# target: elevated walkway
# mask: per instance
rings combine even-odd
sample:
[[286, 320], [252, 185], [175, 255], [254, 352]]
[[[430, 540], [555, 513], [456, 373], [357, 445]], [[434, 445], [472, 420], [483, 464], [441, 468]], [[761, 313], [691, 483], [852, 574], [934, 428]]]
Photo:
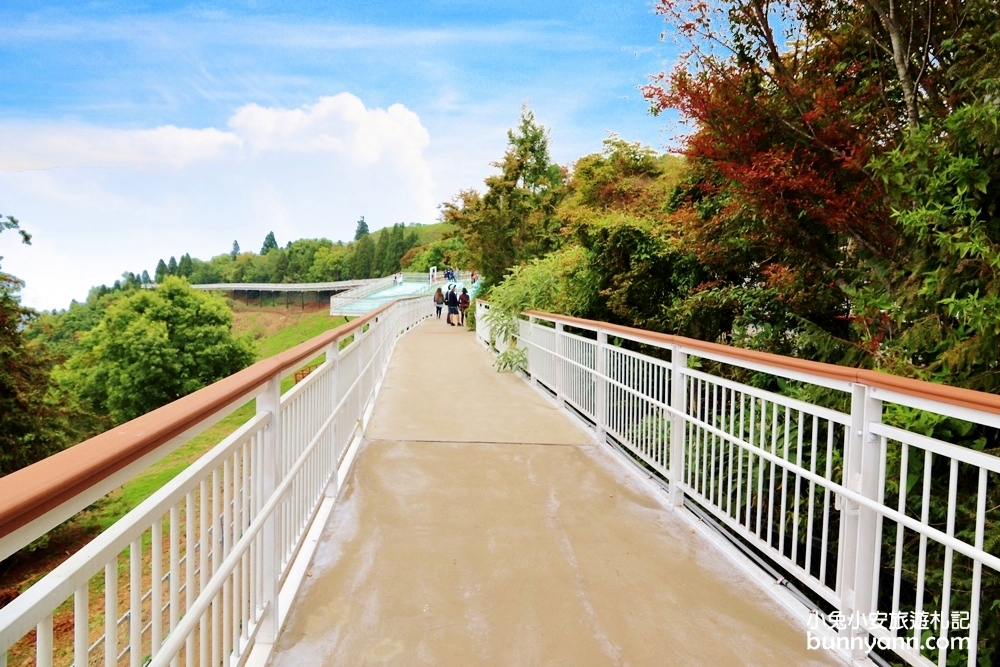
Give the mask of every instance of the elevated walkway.
[[498, 374], [473, 334], [432, 318], [398, 341], [361, 449], [326, 528], [303, 587], [290, 612], [272, 664], [278, 667], [385, 664], [404, 665], [606, 665], [798, 665], [842, 663], [821, 652], [807, 650], [804, 630], [724, 557], [679, 519], [564, 414], [512, 373]]
[[456, 280], [429, 280], [426, 274], [402, 273], [403, 279], [400, 283], [392, 276], [373, 281], [338, 295], [331, 297], [331, 315], [336, 316], [354, 317], [369, 313], [383, 307], [397, 299], [423, 295], [431, 296], [438, 287], [444, 290], [453, 285], [459, 294], [465, 286], [474, 299], [478, 284], [469, 282], [467, 275]]
[[[477, 333], [447, 326], [424, 295], [393, 301], [267, 360], [0, 479], [0, 559], [18, 551], [226, 418], [242, 423], [150, 496], [0, 610], [0, 667], [104, 664], [117, 667], [412, 664], [471, 665], [567, 664], [716, 665], [901, 664], [923, 667], [995, 663], [1000, 457], [945, 432], [935, 437], [902, 427], [900, 407], [933, 423], [949, 418], [1000, 429], [1000, 396], [538, 311], [524, 313], [512, 340], [497, 341], [486, 302], [477, 301]], [[530, 381], [493, 371], [489, 348], [502, 348]], [[779, 393], [744, 381], [759, 374], [797, 383], [808, 391]], [[291, 389], [281, 380], [320, 358], [324, 362]]]

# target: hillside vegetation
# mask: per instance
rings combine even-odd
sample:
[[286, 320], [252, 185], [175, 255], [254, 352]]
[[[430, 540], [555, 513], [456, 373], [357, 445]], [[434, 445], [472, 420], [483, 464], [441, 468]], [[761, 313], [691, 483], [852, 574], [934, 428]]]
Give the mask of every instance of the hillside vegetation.
[[402, 270], [425, 271], [436, 263], [451, 260], [454, 264], [463, 258], [454, 253], [462, 246], [454, 237], [455, 226], [448, 223], [397, 225], [370, 232], [363, 218], [358, 222], [354, 240], [348, 243], [331, 241], [327, 239], [301, 239], [287, 242], [283, 248], [279, 246], [272, 233], [268, 234], [259, 253], [242, 251], [235, 240], [231, 251], [203, 261], [184, 253], [179, 260], [172, 256], [168, 261], [160, 260], [151, 278], [148, 270], [137, 274], [128, 272], [116, 283], [117, 287], [162, 281], [168, 276], [184, 277], [193, 284], [230, 283], [311, 283], [384, 277]]
[[[86, 543], [95, 535], [112, 524], [251, 418], [255, 411], [255, 401], [250, 401], [150, 467], [86, 511], [78, 515], [34, 544], [30, 548], [0, 564], [0, 598], [10, 597], [28, 586]], [[291, 312], [278, 309], [260, 309], [235, 306], [233, 330], [248, 333], [253, 342], [258, 358], [266, 358], [295, 346], [346, 322], [344, 317], [331, 317], [325, 309], [308, 312]], [[282, 390], [287, 391], [294, 381], [290, 376], [283, 383]]]

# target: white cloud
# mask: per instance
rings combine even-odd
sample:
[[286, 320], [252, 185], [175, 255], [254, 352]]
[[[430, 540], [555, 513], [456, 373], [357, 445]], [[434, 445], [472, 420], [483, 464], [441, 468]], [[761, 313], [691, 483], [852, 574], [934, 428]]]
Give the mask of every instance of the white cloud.
[[265, 108], [253, 103], [240, 108], [227, 122], [248, 149], [258, 152], [269, 150], [282, 150], [298, 152], [331, 152], [348, 154], [359, 164], [373, 164], [389, 154], [410, 161], [418, 160], [422, 151], [429, 143], [429, 136], [417, 115], [400, 104], [394, 104], [386, 110], [378, 109], [370, 110], [356, 97], [348, 93], [342, 93], [334, 96], [321, 98], [316, 104], [299, 109]]
[[273, 229], [281, 242], [302, 237], [350, 238], [358, 215], [365, 215], [375, 228], [401, 221], [432, 222], [438, 202], [430, 161], [424, 156], [431, 139], [419, 116], [399, 103], [384, 109], [366, 107], [356, 96], [343, 92], [297, 109], [246, 105], [234, 111], [225, 129], [164, 127], [136, 130], [112, 129], [76, 124], [0, 122], [0, 213], [16, 215], [37, 240], [34, 247], [15, 246], [12, 234], [0, 236], [3, 269], [26, 280], [25, 302], [37, 308], [65, 307], [71, 298], [82, 299], [91, 285], [115, 280], [123, 270], [152, 270], [158, 258], [190, 252], [200, 258], [227, 251], [234, 238], [251, 250]]

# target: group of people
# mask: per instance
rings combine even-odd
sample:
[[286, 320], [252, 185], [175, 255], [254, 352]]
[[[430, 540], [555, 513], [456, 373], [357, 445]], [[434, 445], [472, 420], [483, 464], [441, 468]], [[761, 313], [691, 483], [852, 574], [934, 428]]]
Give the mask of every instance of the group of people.
[[[458, 268], [447, 268], [444, 272], [445, 280], [452, 281], [458, 280]], [[479, 275], [475, 272], [471, 272], [471, 283], [474, 284], [479, 280]]]
[[456, 293], [456, 284], [449, 284], [446, 293], [440, 286], [435, 293], [433, 298], [436, 308], [436, 314], [437, 318], [441, 317], [443, 306], [448, 306], [447, 321], [450, 326], [461, 326], [465, 324], [465, 314], [471, 302], [471, 300], [467, 289], [463, 287], [460, 294]]

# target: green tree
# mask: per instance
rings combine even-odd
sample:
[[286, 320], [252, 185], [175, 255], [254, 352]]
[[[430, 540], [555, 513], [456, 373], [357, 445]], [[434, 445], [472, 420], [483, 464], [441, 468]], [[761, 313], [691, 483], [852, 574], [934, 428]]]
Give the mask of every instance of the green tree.
[[354, 241], [360, 240], [364, 236], [369, 234], [369, 227], [364, 218], [364, 216], [361, 216], [357, 223], [356, 231], [354, 237]]
[[363, 234], [360, 239], [353, 244], [354, 246], [351, 264], [351, 279], [365, 279], [373, 277], [374, 273], [374, 263], [376, 247], [369, 234]]
[[404, 223], [398, 223], [392, 226], [389, 236], [388, 249], [385, 258], [385, 264], [383, 265], [382, 275], [389, 275], [398, 272], [401, 267], [401, 259], [410, 246], [407, 245], [407, 236]]
[[372, 277], [381, 277], [387, 275], [392, 271], [388, 268], [392, 265], [391, 256], [391, 235], [389, 229], [384, 229], [379, 233], [372, 262]]
[[178, 264], [174, 256], [171, 256], [167, 264], [167, 274], [172, 276], [177, 275]]
[[331, 245], [318, 248], [315, 253], [305, 278], [305, 282], [320, 282], [337, 281], [342, 279], [345, 271], [350, 272], [350, 255], [344, 246]]
[[160, 259], [155, 269], [154, 273], [155, 281], [158, 283], [162, 282], [169, 273], [167, 265], [162, 258]]
[[141, 276], [141, 280], [142, 284], [147, 285], [151, 283], [151, 279], [147, 270], [143, 270]]
[[276, 241], [273, 231], [272, 231], [267, 234], [264, 240], [260, 254], [265, 255], [270, 251], [279, 247]]
[[254, 349], [248, 339], [234, 337], [231, 331], [233, 317], [222, 298], [191, 288], [183, 279], [169, 277], [154, 290], [139, 290], [126, 295], [109, 306], [99, 324], [82, 338], [79, 349], [69, 360], [59, 374], [60, 382], [88, 401], [96, 412], [108, 414], [115, 423], [122, 423], [179, 398], [246, 367], [254, 360]]
[[235, 261], [237, 256], [240, 254], [240, 247], [238, 241], [234, 240], [233, 243], [232, 248], [229, 255], [232, 260]]
[[563, 170], [551, 161], [548, 145], [548, 130], [536, 122], [533, 112], [523, 106], [518, 126], [508, 132], [508, 148], [502, 161], [493, 164], [501, 172], [486, 179], [486, 193], [481, 195], [473, 189], [460, 192], [454, 201], [444, 205], [444, 221], [458, 226], [463, 237], [475, 267], [479, 269], [487, 286], [498, 282], [510, 268], [521, 262], [547, 254], [561, 246], [560, 222], [556, 214], [556, 208], [565, 195]]
[[[50, 375], [53, 359], [47, 347], [38, 341], [27, 340], [24, 328], [38, 315], [20, 304], [19, 290], [24, 284], [15, 277], [0, 271], [0, 475], [5, 475], [56, 452], [67, 444], [67, 417], [71, 416], [67, 402], [53, 399], [51, 388]], [[0, 231], [15, 230], [19, 232], [23, 243], [30, 244], [31, 236], [19, 228], [18, 220], [10, 216], [0, 217]]]
[[192, 259], [189, 253], [185, 253], [178, 264], [177, 271], [177, 275], [181, 277], [190, 277], [194, 269]]
[[456, 235], [449, 235], [424, 246], [411, 248], [404, 256], [403, 268], [416, 272], [427, 272], [433, 265], [441, 268], [454, 266], [461, 268], [466, 268], [470, 266], [471, 262], [463, 241], [461, 237]]

